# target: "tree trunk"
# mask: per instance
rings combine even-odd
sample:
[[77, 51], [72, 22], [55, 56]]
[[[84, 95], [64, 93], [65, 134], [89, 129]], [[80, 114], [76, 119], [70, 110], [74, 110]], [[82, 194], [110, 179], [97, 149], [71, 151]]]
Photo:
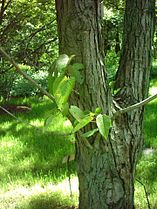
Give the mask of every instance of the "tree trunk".
[[[84, 74], [85, 80], [83, 84], [75, 87], [78, 93], [72, 96], [73, 103], [86, 110], [95, 110], [96, 107], [101, 107], [104, 113], [111, 116], [116, 109], [120, 107], [125, 107], [140, 101], [146, 97], [148, 89], [150, 61], [150, 56], [153, 33], [154, 30], [153, 25], [154, 0], [128, 0], [126, 5], [124, 37], [122, 54], [116, 82], [117, 93], [114, 99], [111, 95], [103, 62], [103, 43], [101, 30], [101, 26], [103, 7], [101, 0], [96, 1], [92, 0], [81, 1], [75, 0], [56, 0], [56, 4], [58, 27], [60, 54], [76, 55], [76, 61], [83, 63], [85, 67]], [[119, 116], [113, 121], [113, 126], [109, 135], [108, 140], [95, 136], [88, 140], [77, 137], [76, 144], [76, 158], [78, 166], [79, 190], [80, 190], [79, 205], [79, 209], [134, 209], [134, 176], [138, 153], [142, 145], [142, 131], [143, 107], [139, 109]]]

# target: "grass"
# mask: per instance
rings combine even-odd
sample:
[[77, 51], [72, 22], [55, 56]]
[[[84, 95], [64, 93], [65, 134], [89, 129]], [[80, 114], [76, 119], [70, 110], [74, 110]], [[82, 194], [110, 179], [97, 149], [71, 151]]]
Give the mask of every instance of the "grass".
[[[157, 195], [156, 197], [157, 191], [157, 140], [157, 112], [156, 114], [157, 106], [157, 100], [155, 100], [145, 106], [144, 125], [144, 149], [149, 149], [154, 151], [154, 153], [149, 153], [151, 154], [145, 155], [143, 154], [137, 166], [136, 178], [141, 181], [139, 182], [143, 183], [143, 185], [136, 181], [135, 184], [135, 193], [136, 205], [137, 209], [147, 209], [148, 205], [146, 199], [146, 195], [144, 189], [144, 185], [145, 187], [147, 192], [151, 207], [151, 209], [157, 209]], [[157, 93], [157, 79], [156, 81], [155, 79], [151, 81], [150, 86], [150, 91], [149, 91], [151, 95]]]
[[[21, 187], [30, 188], [37, 185], [41, 187], [45, 187], [53, 182], [53, 184], [60, 182], [67, 177], [67, 169], [66, 165], [62, 163], [64, 156], [68, 155], [74, 152], [74, 145], [72, 142], [72, 138], [68, 136], [63, 136], [70, 131], [70, 127], [66, 120], [61, 120], [61, 118], [56, 118], [61, 122], [52, 124], [50, 129], [54, 131], [53, 133], [49, 130], [43, 130], [43, 126], [45, 118], [49, 115], [52, 108], [51, 102], [47, 100], [43, 100], [41, 101], [37, 98], [28, 98], [30, 99], [18, 100], [18, 104], [31, 104], [32, 108], [32, 111], [28, 113], [22, 113], [16, 114], [17, 117], [34, 125], [42, 129], [38, 130], [30, 126], [20, 123], [13, 118], [7, 115], [1, 115], [0, 118], [0, 176], [0, 186], [2, 195], [7, 192], [14, 190]], [[71, 162], [70, 170], [71, 174], [75, 174], [75, 164]], [[17, 103], [17, 100], [12, 100], [11, 103]], [[3, 208], [2, 204], [0, 200], [0, 208]], [[31, 197], [36, 201], [37, 201], [35, 197]], [[27, 207], [30, 209], [32, 207]], [[8, 209], [8, 205], [6, 208]], [[1, 195], [0, 198], [1, 201]]]
[[[14, 119], [7, 115], [0, 115], [0, 189], [0, 208], [5, 209], [48, 209], [52, 208], [63, 209], [75, 208], [77, 204], [78, 193], [76, 173], [75, 172], [75, 164], [73, 161], [70, 165], [70, 172], [73, 177], [72, 180], [72, 188], [74, 195], [72, 199], [69, 196], [69, 189], [68, 174], [66, 165], [62, 163], [63, 157], [74, 152], [74, 146], [72, 137], [66, 135], [70, 130], [70, 124], [63, 120], [57, 115], [56, 122], [51, 125], [51, 129], [43, 131], [44, 120], [48, 115], [52, 114], [52, 105], [49, 100], [36, 98], [27, 98], [23, 99], [16, 99], [11, 101], [12, 103], [27, 104], [32, 106], [32, 111], [27, 113], [20, 113], [15, 115], [18, 117], [41, 129], [38, 130], [30, 126], [18, 122]], [[157, 194], [157, 154], [156, 153], [149, 155], [142, 155], [137, 167], [137, 173], [136, 178], [144, 184], [149, 195], [151, 207], [155, 209], [157, 208], [157, 198], [155, 194]], [[144, 147], [147, 148], [157, 149], [157, 124], [156, 115], [157, 101], [154, 101], [146, 106], [145, 115], [144, 128], [145, 142]], [[136, 181], [135, 184], [135, 191], [136, 209], [144, 209], [148, 208], [143, 185]], [[155, 93], [157, 89], [157, 81], [153, 80], [151, 83], [150, 94]]]

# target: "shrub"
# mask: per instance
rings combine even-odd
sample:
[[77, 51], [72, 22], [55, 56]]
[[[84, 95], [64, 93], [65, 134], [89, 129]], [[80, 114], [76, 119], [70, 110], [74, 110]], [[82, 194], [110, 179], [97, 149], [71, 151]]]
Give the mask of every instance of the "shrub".
[[8, 68], [0, 66], [0, 97], [1, 97], [5, 100], [9, 97], [10, 93], [10, 91], [12, 87], [15, 77], [15, 72], [14, 74], [12, 70], [8, 70]]
[[152, 68], [150, 74], [151, 78], [157, 77], [157, 60], [154, 60], [152, 66]]
[[[40, 93], [40, 91], [31, 84], [30, 83], [30, 82], [24, 79], [21, 75], [17, 75], [16, 79], [14, 80], [10, 94], [11, 96], [16, 97], [21, 97], [32, 96], [36, 95]], [[29, 69], [25, 69], [25, 72], [33, 79], [44, 88], [47, 89], [47, 78], [48, 72], [47, 72], [43, 70], [35, 71], [28, 68]]]
[[110, 50], [110, 52], [109, 50], [105, 58], [105, 64], [107, 71], [109, 80], [114, 80], [115, 75], [118, 68], [119, 58], [119, 57], [115, 52], [114, 50]]

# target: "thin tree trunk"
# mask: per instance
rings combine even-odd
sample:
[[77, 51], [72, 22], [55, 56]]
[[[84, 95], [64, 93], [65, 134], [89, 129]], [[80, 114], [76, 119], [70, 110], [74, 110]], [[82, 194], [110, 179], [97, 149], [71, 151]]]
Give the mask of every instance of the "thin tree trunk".
[[[83, 63], [85, 67], [84, 74], [85, 80], [83, 84], [76, 87], [78, 94], [72, 96], [72, 102], [85, 110], [93, 110], [97, 107], [102, 107], [103, 113], [111, 115], [118, 106], [125, 107], [142, 100], [147, 95], [150, 60], [151, 43], [153, 34], [153, 18], [154, 0], [128, 0], [125, 17], [125, 27], [123, 45], [123, 51], [117, 76], [116, 88], [119, 90], [115, 98], [115, 103], [111, 95], [103, 63], [103, 43], [101, 34], [102, 8], [102, 4], [100, 0], [95, 1], [93, 0], [80, 1], [76, 0], [56, 0], [56, 4], [58, 27], [60, 54], [76, 55], [76, 61]], [[80, 190], [79, 205], [79, 209], [134, 209], [134, 176], [137, 159], [137, 154], [141, 148], [142, 144], [142, 130], [143, 108], [136, 110], [123, 115], [118, 116], [113, 122], [113, 126], [107, 141], [97, 136], [95, 136], [87, 141], [77, 136], [76, 145], [76, 158], [78, 166], [79, 190]], [[152, 6], [150, 12], [146, 12], [147, 7]], [[132, 19], [129, 18], [132, 14]]]

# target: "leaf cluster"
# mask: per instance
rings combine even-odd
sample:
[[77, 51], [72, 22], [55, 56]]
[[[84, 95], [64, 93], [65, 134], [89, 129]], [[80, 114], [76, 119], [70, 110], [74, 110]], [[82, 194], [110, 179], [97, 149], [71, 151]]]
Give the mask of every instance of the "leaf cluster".
[[[53, 64], [49, 71], [49, 78], [48, 85], [50, 93], [51, 93], [54, 98], [57, 105], [57, 106], [58, 107], [54, 106], [55, 110], [48, 116], [45, 122], [45, 126], [48, 127], [55, 121], [59, 114], [60, 115], [61, 115], [67, 119], [71, 123], [72, 129], [72, 134], [74, 134], [78, 132], [80, 132], [82, 137], [85, 138], [91, 137], [93, 135], [98, 132], [106, 139], [108, 138], [109, 129], [111, 128], [111, 121], [110, 117], [104, 114], [102, 114], [102, 110], [100, 108], [96, 108], [95, 112], [91, 112], [86, 110], [82, 110], [78, 107], [73, 105], [71, 105], [69, 109], [69, 98], [73, 91], [75, 86], [76, 81], [77, 82], [81, 85], [83, 82], [83, 77], [81, 71], [83, 71], [84, 66], [80, 63], [77, 63], [71, 64], [71, 62], [74, 56], [69, 57], [68, 55], [63, 54], [59, 56], [59, 57]], [[92, 129], [85, 133], [81, 131], [86, 126], [91, 123], [95, 123], [96, 124], [96, 128]], [[73, 120], [71, 122], [69, 119], [69, 113], [73, 116]]]

